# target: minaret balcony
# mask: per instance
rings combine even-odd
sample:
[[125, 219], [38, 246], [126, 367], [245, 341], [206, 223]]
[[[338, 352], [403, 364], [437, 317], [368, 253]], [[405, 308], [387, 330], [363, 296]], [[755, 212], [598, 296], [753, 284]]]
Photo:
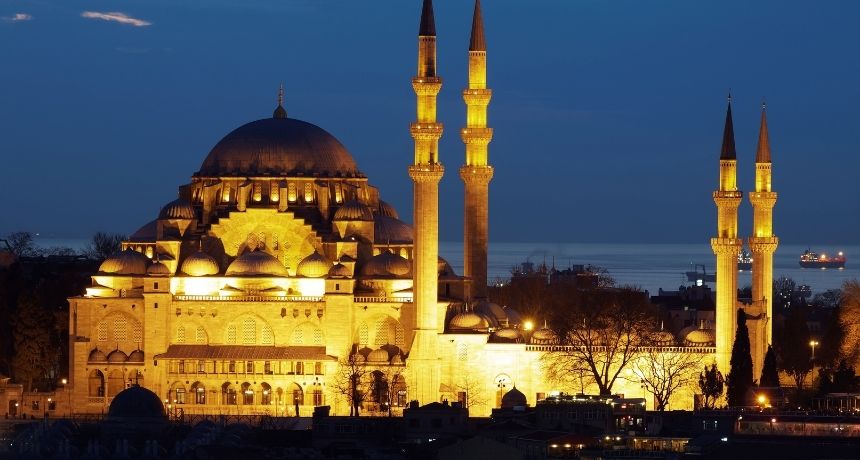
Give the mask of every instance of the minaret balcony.
[[413, 90], [417, 96], [436, 96], [439, 92], [441, 90], [442, 82], [441, 78], [437, 77], [413, 77], [412, 82]]
[[748, 240], [750, 251], [754, 254], [761, 254], [774, 253], [778, 246], [779, 240], [777, 236], [771, 236], [767, 237], [749, 237]]
[[437, 140], [441, 137], [443, 130], [443, 125], [440, 123], [427, 123], [415, 122], [410, 125], [410, 131], [414, 140]]
[[461, 137], [464, 143], [469, 144], [487, 145], [492, 140], [493, 134], [493, 128], [463, 128], [461, 131]]
[[465, 89], [463, 92], [463, 98], [466, 105], [475, 106], [487, 106], [491, 100], [492, 94], [492, 90], [484, 88], [485, 89]]
[[778, 194], [775, 192], [749, 192], [749, 199], [751, 203], [754, 207], [770, 208], [774, 207], [778, 197]]
[[715, 255], [728, 255], [737, 256], [740, 252], [742, 248], [743, 242], [740, 238], [731, 238], [715, 237], [711, 239], [711, 246]]

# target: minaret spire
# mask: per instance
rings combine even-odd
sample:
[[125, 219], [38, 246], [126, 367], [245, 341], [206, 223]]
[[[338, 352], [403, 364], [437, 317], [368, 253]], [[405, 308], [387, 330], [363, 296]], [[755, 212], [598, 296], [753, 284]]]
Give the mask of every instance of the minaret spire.
[[436, 36], [435, 21], [432, 0], [423, 0], [422, 11], [419, 28], [419, 36]]
[[770, 149], [766, 113], [766, 102], [762, 101], [762, 106], [760, 128], [756, 157], [756, 163], [770, 163], [771, 161]]
[[464, 275], [471, 280], [470, 292], [466, 295], [479, 299], [487, 298], [488, 212], [488, 186], [493, 176], [494, 171], [488, 160], [488, 145], [492, 139], [493, 130], [487, 126], [487, 109], [493, 93], [487, 87], [487, 56], [480, 0], [476, 0], [474, 11], [468, 56], [468, 87], [462, 92], [467, 111], [466, 127], [461, 130], [461, 137], [465, 145], [465, 164], [460, 169], [460, 175], [465, 187], [464, 220]]
[[731, 110], [732, 106], [732, 96], [729, 92], [727, 109], [723, 135], [722, 145], [720, 159], [723, 160], [736, 160], [736, 155], [735, 142], [733, 128], [732, 114]]
[[287, 113], [283, 106], [284, 100], [284, 88], [283, 84], [280, 84], [278, 94], [278, 103], [277, 107], [273, 113], [273, 118], [278, 119], [283, 119], [287, 118]]

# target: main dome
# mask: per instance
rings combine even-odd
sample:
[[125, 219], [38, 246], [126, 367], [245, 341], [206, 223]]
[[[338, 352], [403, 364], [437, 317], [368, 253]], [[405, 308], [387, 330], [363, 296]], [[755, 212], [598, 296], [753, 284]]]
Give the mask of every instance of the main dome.
[[232, 131], [217, 143], [204, 161], [197, 175], [210, 177], [266, 175], [289, 176], [300, 175], [326, 177], [363, 177], [347, 149], [332, 135], [316, 125], [292, 118], [267, 118], [248, 123]]

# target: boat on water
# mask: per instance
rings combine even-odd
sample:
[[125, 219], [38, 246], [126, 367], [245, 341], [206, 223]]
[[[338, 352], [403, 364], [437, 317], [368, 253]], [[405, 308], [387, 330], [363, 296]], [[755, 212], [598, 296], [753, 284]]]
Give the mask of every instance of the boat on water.
[[716, 282], [716, 273], [707, 273], [705, 266], [706, 265], [700, 264], [691, 265], [692, 270], [685, 272], [688, 282], [696, 283], [696, 285], [700, 286], [704, 283], [711, 282], [711, 283]]
[[740, 271], [751, 271], [752, 267], [753, 260], [752, 255], [748, 250], [744, 249], [738, 254], [737, 265], [737, 269]]
[[828, 268], [843, 269], [846, 262], [846, 258], [843, 252], [838, 252], [836, 256], [829, 256], [824, 253], [818, 254], [807, 249], [800, 257], [799, 263], [802, 268], [815, 268], [826, 269]]

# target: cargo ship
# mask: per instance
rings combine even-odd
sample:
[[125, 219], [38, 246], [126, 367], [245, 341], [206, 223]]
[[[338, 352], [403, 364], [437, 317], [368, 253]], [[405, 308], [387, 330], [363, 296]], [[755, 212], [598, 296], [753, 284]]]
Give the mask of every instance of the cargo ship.
[[828, 268], [843, 269], [846, 262], [846, 257], [841, 251], [835, 256], [829, 256], [823, 253], [819, 254], [811, 251], [808, 248], [800, 257], [799, 263], [802, 268], [815, 268], [826, 269]]

